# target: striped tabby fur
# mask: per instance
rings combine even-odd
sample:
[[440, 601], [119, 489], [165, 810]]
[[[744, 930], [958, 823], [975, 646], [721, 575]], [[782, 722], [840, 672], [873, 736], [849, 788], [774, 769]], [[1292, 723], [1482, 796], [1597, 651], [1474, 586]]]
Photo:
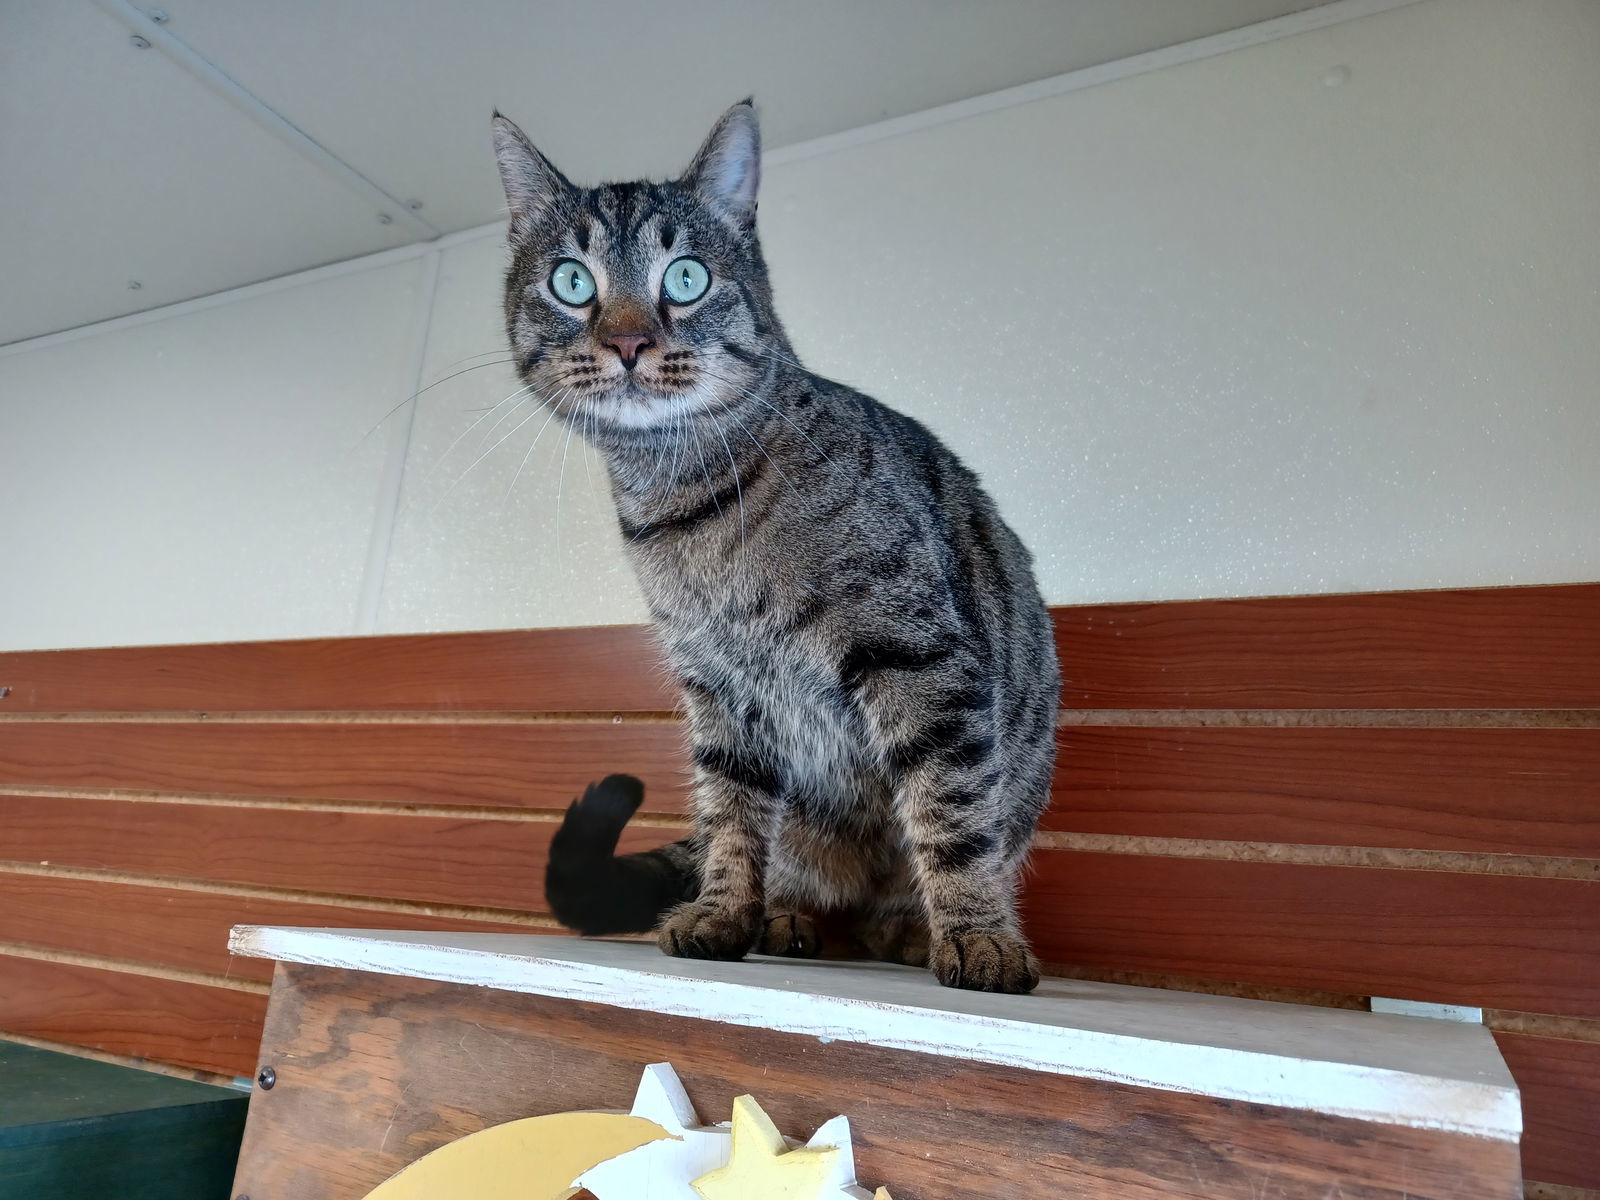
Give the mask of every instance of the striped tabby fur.
[[[611, 776], [575, 804], [554, 843], [546, 890], [555, 914], [587, 933], [655, 930], [669, 955], [737, 960], [750, 951], [816, 954], [815, 913], [851, 912], [860, 944], [877, 957], [930, 966], [943, 984], [981, 990], [1030, 991], [1039, 974], [1016, 917], [1016, 886], [1051, 779], [1059, 680], [1049, 619], [1032, 577], [1030, 557], [968, 469], [920, 423], [800, 366], [776, 315], [754, 223], [760, 152], [755, 112], [747, 101], [726, 112], [681, 180], [574, 187], [505, 118], [495, 118], [496, 148], [512, 214], [505, 314], [522, 380], [604, 456], [625, 545], [686, 704], [694, 760], [694, 835], [651, 854], [615, 857], [616, 836], [641, 799], [637, 780]], [[686, 305], [665, 299], [662, 272], [685, 255], [709, 268], [710, 290]], [[552, 271], [570, 259], [592, 272], [595, 297], [574, 308], [553, 293]]]

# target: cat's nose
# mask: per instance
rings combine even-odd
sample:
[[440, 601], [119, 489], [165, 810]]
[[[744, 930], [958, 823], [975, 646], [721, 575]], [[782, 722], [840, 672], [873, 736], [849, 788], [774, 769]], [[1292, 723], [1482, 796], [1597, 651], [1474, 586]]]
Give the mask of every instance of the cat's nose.
[[630, 371], [635, 367], [641, 350], [654, 344], [654, 339], [645, 333], [616, 333], [605, 337], [605, 344], [616, 350], [624, 367]]

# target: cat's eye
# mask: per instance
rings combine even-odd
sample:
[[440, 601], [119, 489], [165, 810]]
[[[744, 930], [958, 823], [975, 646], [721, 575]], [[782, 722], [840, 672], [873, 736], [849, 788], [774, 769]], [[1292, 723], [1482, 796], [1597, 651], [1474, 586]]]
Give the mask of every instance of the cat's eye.
[[573, 260], [564, 260], [557, 265], [550, 277], [549, 286], [554, 295], [564, 303], [573, 306], [587, 305], [596, 295], [596, 286], [592, 275], [586, 267]]
[[697, 259], [686, 257], [675, 260], [669, 265], [663, 279], [663, 291], [667, 299], [678, 304], [691, 303], [704, 295], [710, 284], [709, 270]]

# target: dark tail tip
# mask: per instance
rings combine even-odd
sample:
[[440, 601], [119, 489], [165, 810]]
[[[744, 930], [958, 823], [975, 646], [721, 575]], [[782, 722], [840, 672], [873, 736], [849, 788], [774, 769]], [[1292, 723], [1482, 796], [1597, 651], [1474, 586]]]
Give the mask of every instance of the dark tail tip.
[[552, 838], [545, 880], [545, 895], [552, 912], [565, 926], [590, 936], [650, 931], [663, 911], [681, 898], [687, 881], [682, 850], [672, 847], [617, 858], [615, 852], [621, 833], [642, 802], [645, 788], [637, 778], [614, 774], [587, 788], [583, 796], [570, 805], [561, 825]]

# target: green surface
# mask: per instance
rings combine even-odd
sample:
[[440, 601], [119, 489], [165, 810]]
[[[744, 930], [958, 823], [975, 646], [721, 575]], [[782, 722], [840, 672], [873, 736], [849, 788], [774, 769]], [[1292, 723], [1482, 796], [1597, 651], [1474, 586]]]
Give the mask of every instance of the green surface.
[[227, 1200], [249, 1099], [243, 1092], [0, 1041], [0, 1199], [18, 1200]]

